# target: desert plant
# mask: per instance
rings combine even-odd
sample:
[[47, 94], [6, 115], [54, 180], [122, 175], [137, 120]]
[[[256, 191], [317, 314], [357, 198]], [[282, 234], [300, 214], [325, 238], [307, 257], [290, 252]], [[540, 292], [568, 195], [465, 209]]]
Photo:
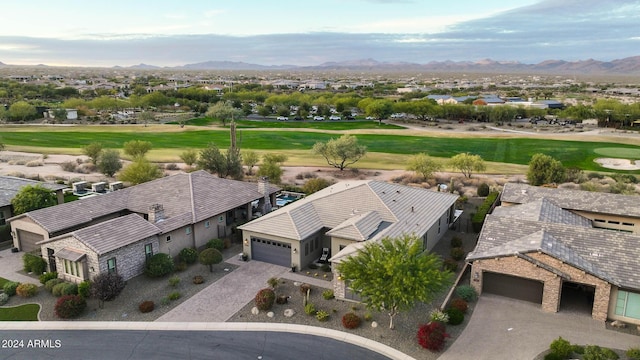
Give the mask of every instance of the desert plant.
[[32, 272], [37, 275], [41, 274], [45, 271], [46, 267], [46, 262], [42, 257], [28, 253], [25, 253], [23, 256], [24, 271], [28, 273]]
[[636, 347], [634, 348], [630, 348], [625, 352], [626, 356], [630, 358], [632, 360], [640, 360], [640, 347]]
[[342, 324], [345, 328], [350, 329], [354, 329], [360, 326], [361, 320], [359, 316], [352, 312], [350, 312], [345, 314], [342, 318]]
[[321, 321], [322, 322], [328, 321], [329, 317], [329, 313], [323, 310], [318, 310], [315, 315], [317, 320]]
[[3, 292], [9, 296], [12, 296], [16, 294], [16, 290], [17, 288], [20, 284], [19, 282], [7, 281], [3, 286]]
[[373, 318], [372, 314], [369, 312], [365, 312], [364, 317], [363, 317], [365, 321], [371, 321]]
[[468, 309], [468, 302], [462, 299], [456, 298], [451, 301], [450, 307], [453, 308], [457, 309], [464, 313], [466, 313]]
[[450, 336], [446, 332], [446, 328], [444, 324], [436, 321], [437, 322], [431, 322], [427, 324], [421, 325], [418, 331], [417, 336], [418, 342], [422, 347], [434, 352], [440, 351], [444, 348], [445, 340]]
[[585, 348], [584, 353], [582, 358], [585, 360], [617, 360], [619, 357], [614, 351], [608, 348], [603, 348], [599, 346], [595, 345], [586, 345]]
[[204, 280], [203, 276], [199, 275], [195, 275], [193, 278], [193, 283], [196, 284], [201, 284], [205, 281]]
[[10, 297], [8, 295], [4, 293], [0, 293], [0, 306], [1, 306], [5, 305], [8, 301]]
[[180, 260], [186, 263], [187, 264], [193, 264], [197, 261], [198, 255], [198, 251], [194, 248], [185, 248], [180, 251], [179, 256]]
[[167, 296], [169, 300], [173, 301], [179, 299], [181, 297], [181, 293], [177, 291], [173, 291], [175, 292], [172, 292]]
[[304, 308], [305, 313], [310, 316], [315, 315], [316, 311], [315, 305], [311, 303], [307, 303]]
[[169, 305], [171, 300], [167, 297], [162, 297], [160, 301], [161, 305]]
[[270, 310], [274, 304], [275, 298], [275, 293], [271, 288], [266, 288], [260, 290], [256, 295], [254, 300], [255, 304], [258, 309], [263, 311]]
[[85, 280], [78, 285], [78, 295], [79, 295], [85, 299], [89, 298], [91, 294], [91, 282], [87, 280]]
[[485, 183], [482, 183], [478, 185], [477, 191], [477, 195], [480, 197], [486, 197], [489, 193], [490, 192], [489, 185]]
[[561, 359], [566, 359], [572, 354], [573, 350], [570, 342], [566, 340], [561, 337], [559, 337], [552, 341], [550, 345], [551, 354], [552, 353], [556, 355]]
[[274, 277], [272, 277], [268, 279], [267, 284], [273, 289], [275, 289], [277, 286], [279, 282], [279, 279]]
[[58, 273], [56, 272], [46, 272], [48, 273], [44, 273], [38, 277], [41, 284], [46, 284], [48, 280], [54, 279], [58, 277]]
[[224, 250], [224, 241], [220, 239], [216, 238], [208, 241], [206, 245], [208, 248], [212, 248], [216, 249], [221, 252]]
[[455, 236], [451, 238], [451, 240], [450, 244], [452, 248], [461, 247], [462, 247], [462, 239], [459, 237], [457, 236]]
[[78, 295], [66, 295], [59, 298], [55, 305], [55, 312], [58, 317], [65, 319], [78, 317], [84, 310], [86, 308], [87, 304], [85, 299]]
[[464, 313], [460, 310], [459, 309], [450, 307], [450, 308], [445, 311], [449, 319], [448, 323], [452, 325], [457, 325], [461, 324], [464, 320]]
[[171, 287], [176, 287], [180, 282], [180, 277], [176, 276], [173, 276], [169, 278], [168, 282]]
[[149, 258], [146, 263], [145, 268], [145, 274], [151, 277], [161, 277], [173, 272], [175, 267], [173, 260], [169, 254], [163, 253], [157, 253]]
[[330, 289], [326, 289], [328, 290], [323, 291], [322, 295], [325, 300], [330, 300], [334, 298], [335, 297], [334, 294], [333, 290]]
[[449, 317], [447, 313], [444, 312], [439, 309], [434, 309], [429, 313], [429, 318], [430, 322], [437, 322], [446, 323], [449, 321]]
[[16, 294], [21, 297], [26, 298], [30, 298], [37, 294], [38, 288], [36, 284], [28, 283], [22, 283], [16, 287]]
[[461, 247], [455, 247], [450, 250], [450, 255], [453, 260], [458, 261], [462, 260], [464, 258], [465, 254], [465, 252], [463, 248]]
[[146, 313], [150, 312], [154, 310], [155, 305], [153, 301], [144, 301], [139, 304], [139, 311], [142, 313]]
[[468, 285], [463, 285], [456, 288], [456, 295], [466, 301], [469, 302], [475, 301], [477, 298], [477, 294], [476, 290], [472, 287]]
[[91, 294], [100, 301], [99, 306], [102, 307], [105, 301], [110, 301], [115, 299], [122, 291], [126, 285], [122, 277], [116, 273], [101, 273], [92, 280], [91, 287]]

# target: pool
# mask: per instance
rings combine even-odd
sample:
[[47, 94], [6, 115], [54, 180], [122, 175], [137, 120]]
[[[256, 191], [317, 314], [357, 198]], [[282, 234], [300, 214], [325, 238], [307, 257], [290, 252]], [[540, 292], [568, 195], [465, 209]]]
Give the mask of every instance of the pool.
[[291, 202], [298, 200], [300, 197], [292, 195], [278, 195], [276, 198], [276, 205], [279, 207], [281, 207]]

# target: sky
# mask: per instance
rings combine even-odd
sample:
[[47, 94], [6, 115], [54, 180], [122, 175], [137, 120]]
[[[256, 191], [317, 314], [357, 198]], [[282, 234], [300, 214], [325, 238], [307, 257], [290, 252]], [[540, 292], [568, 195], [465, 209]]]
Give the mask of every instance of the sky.
[[535, 63], [551, 59], [572, 61], [592, 59], [606, 61], [640, 55], [640, 0], [472, 0], [445, 1], [437, 0], [226, 0], [111, 0], [107, 2], [79, 0], [22, 0], [2, 2], [0, 28], [0, 62], [15, 65], [92, 66], [129, 66], [143, 63], [158, 66], [175, 66], [210, 61], [228, 61], [267, 65], [317, 65], [327, 62], [372, 59], [382, 62], [407, 62], [424, 64], [433, 61], [475, 61], [486, 59]]

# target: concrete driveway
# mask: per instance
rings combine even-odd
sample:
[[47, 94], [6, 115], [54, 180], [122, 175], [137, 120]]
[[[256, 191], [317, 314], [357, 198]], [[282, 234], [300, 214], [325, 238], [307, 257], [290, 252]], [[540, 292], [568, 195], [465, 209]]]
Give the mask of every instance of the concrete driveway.
[[539, 305], [484, 293], [478, 301], [468, 325], [456, 341], [437, 359], [442, 360], [475, 359], [532, 359], [544, 350], [548, 349], [551, 342], [560, 336], [572, 343], [583, 345], [590, 344], [625, 350], [632, 346], [637, 347], [640, 343], [640, 337], [608, 330], [603, 323], [593, 320], [588, 314], [548, 313], [542, 312]]

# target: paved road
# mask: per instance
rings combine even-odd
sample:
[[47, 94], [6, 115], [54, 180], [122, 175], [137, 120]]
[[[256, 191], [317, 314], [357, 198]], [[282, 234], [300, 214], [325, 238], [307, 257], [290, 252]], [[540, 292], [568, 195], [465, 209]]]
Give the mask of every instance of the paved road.
[[70, 360], [79, 359], [152, 359], [156, 360], [163, 359], [224, 359], [242, 360], [269, 359], [312, 359], [316, 360], [329, 359], [366, 359], [377, 360], [390, 359], [385, 356], [361, 347], [337, 340], [296, 333], [276, 332], [181, 331], [90, 330], [40, 330], [36, 331], [0, 331], [0, 359], [66, 359]]

